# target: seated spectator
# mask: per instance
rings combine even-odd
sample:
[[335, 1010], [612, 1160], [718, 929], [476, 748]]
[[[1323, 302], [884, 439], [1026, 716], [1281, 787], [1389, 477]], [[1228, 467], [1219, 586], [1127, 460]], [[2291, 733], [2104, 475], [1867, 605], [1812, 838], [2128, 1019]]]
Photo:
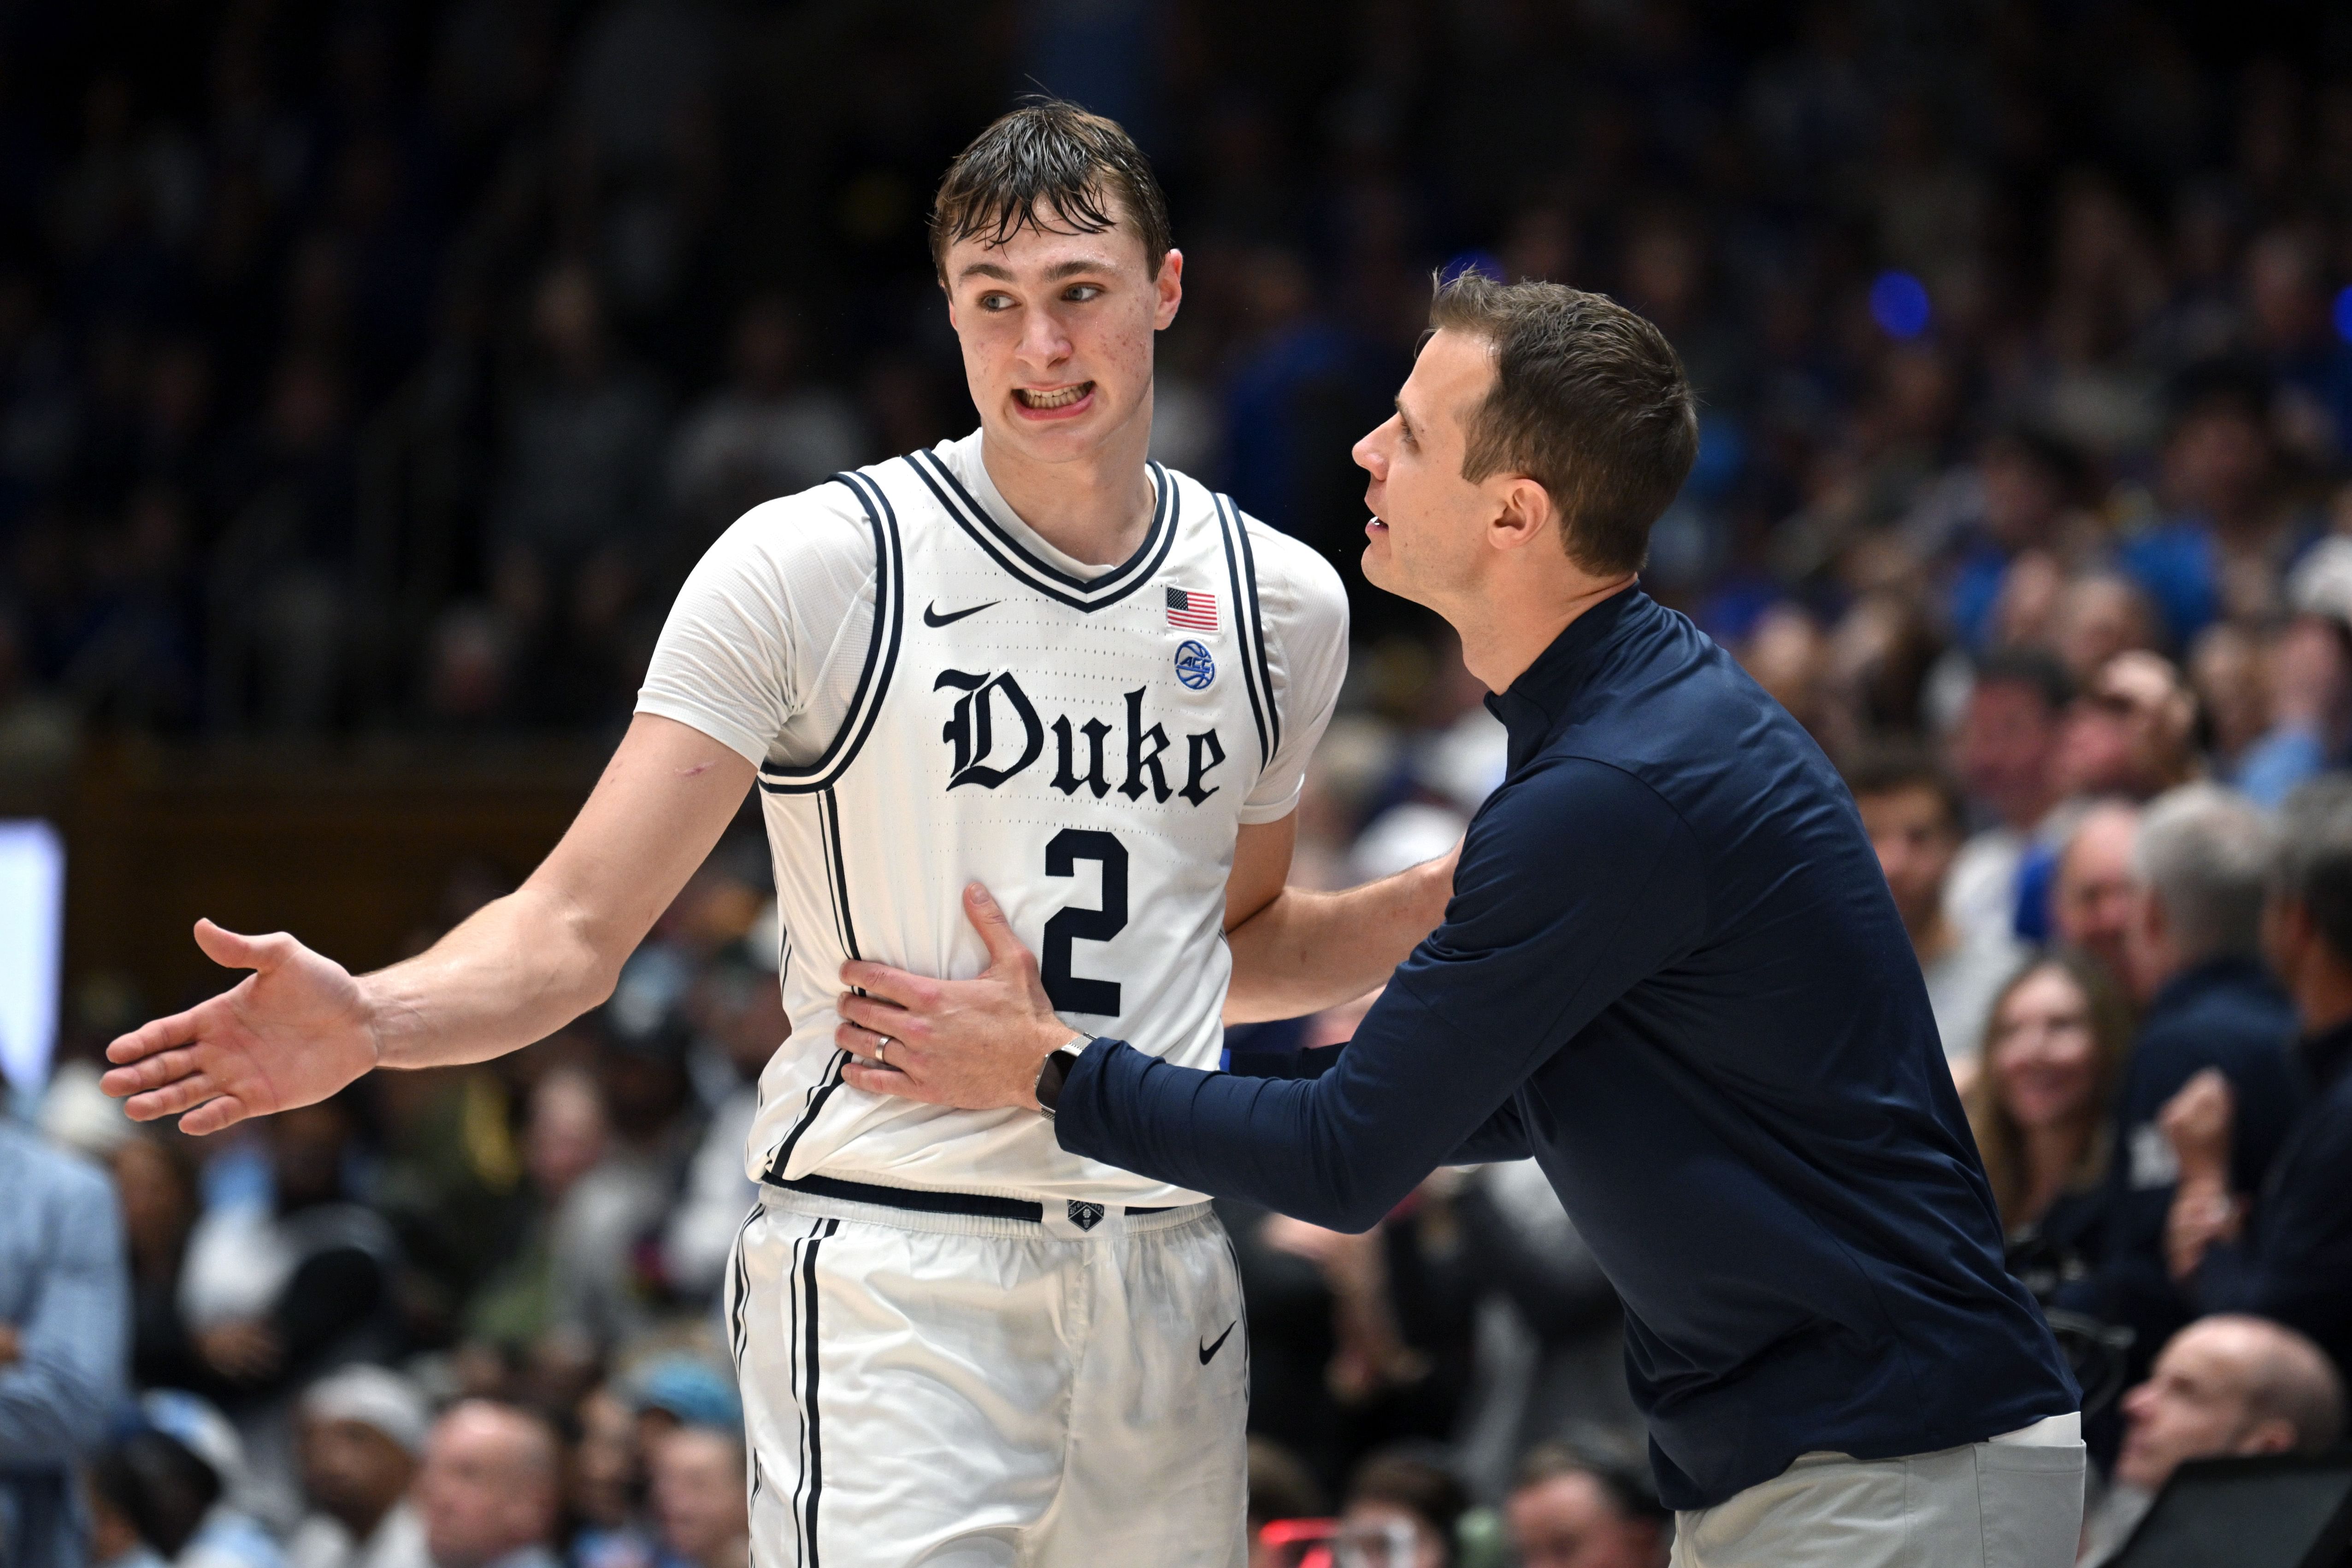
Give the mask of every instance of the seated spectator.
[[361, 1363], [335, 1373], [309, 1387], [299, 1405], [298, 1456], [304, 1491], [310, 1509], [288, 1542], [289, 1568], [429, 1568], [421, 1521], [404, 1498], [415, 1474], [431, 1420], [426, 1402], [411, 1382], [385, 1369]]
[[[2278, 634], [2269, 652], [2274, 688], [2268, 730], [2248, 748], [2239, 766], [2238, 786], [2260, 803], [2275, 806], [2297, 785], [2329, 767], [2341, 765], [2352, 742], [2352, 631], [2343, 617], [2351, 608], [2352, 583], [2328, 585], [2325, 609], [2300, 615]], [[2352, 541], [2338, 537], [2321, 548], [2342, 551], [2345, 577], [2352, 577]]]
[[1996, 938], [2011, 933], [2016, 911], [2019, 873], [2029, 847], [2048, 831], [2049, 819], [2060, 798], [2053, 763], [2063, 722], [2073, 696], [2072, 681], [2056, 659], [2038, 650], [2013, 649], [1993, 654], [1978, 667], [1951, 742], [1951, 765], [1970, 804], [1993, 820], [1962, 845], [1946, 883], [1946, 914], [1967, 941], [1972, 937]]
[[182, 1283], [182, 1304], [200, 1353], [217, 1376], [251, 1404], [273, 1399], [327, 1367], [348, 1360], [378, 1358], [394, 1349], [396, 1332], [390, 1284], [397, 1248], [387, 1223], [344, 1190], [357, 1125], [357, 1097], [348, 1090], [335, 1099], [268, 1118], [259, 1124], [268, 1144], [270, 1181], [266, 1202], [227, 1204], [205, 1214], [192, 1237]]
[[1522, 1462], [1504, 1510], [1521, 1568], [1666, 1568], [1672, 1536], [1672, 1516], [1659, 1501], [1646, 1473], [1589, 1457], [1564, 1444], [1544, 1444], [1530, 1451]]
[[662, 1568], [744, 1568], [748, 1563], [750, 1521], [745, 1482], [746, 1461], [740, 1423], [731, 1429], [702, 1425], [684, 1425], [657, 1441], [649, 1455], [654, 1511], [664, 1552]]
[[2259, 961], [2259, 931], [2272, 858], [2272, 832], [2263, 815], [2242, 798], [2213, 785], [2194, 785], [2175, 791], [2148, 806], [2134, 850], [2134, 912], [2126, 936], [2126, 963], [2145, 1013], [2117, 1106], [2110, 1179], [2114, 1209], [2105, 1258], [2085, 1293], [2069, 1289], [2062, 1304], [2131, 1329], [2137, 1338], [2135, 1363], [2193, 1315], [2167, 1270], [2163, 1237], [2179, 1167], [2157, 1121], [2161, 1109], [2200, 1068], [2218, 1068], [2236, 1090], [2232, 1169], [2235, 1190], [2252, 1191], [2282, 1142], [2300, 1099], [2285, 1048], [2293, 1010]]
[[142, 1132], [123, 1140], [113, 1151], [110, 1161], [123, 1211], [133, 1312], [131, 1371], [138, 1386], [182, 1388], [210, 1394], [224, 1386], [196, 1350], [182, 1309], [180, 1289], [188, 1247], [196, 1220], [199, 1199], [194, 1165], [174, 1140]]
[[1485, 1481], [1497, 1493], [1507, 1484], [1510, 1466], [1531, 1447], [1576, 1431], [1633, 1441], [1646, 1437], [1625, 1381], [1622, 1314], [1617, 1294], [1534, 1161], [1483, 1166], [1471, 1173], [1455, 1203], [1464, 1271], [1503, 1298], [1534, 1342], [1531, 1363], [1517, 1376], [1491, 1365], [1483, 1371], [1488, 1399], [1504, 1408], [1491, 1418], [1504, 1425], [1491, 1462], [1473, 1469], [1473, 1455], [1463, 1456], [1464, 1469], [1475, 1487]]
[[2118, 795], [2143, 801], [2197, 778], [2201, 768], [2196, 749], [2196, 702], [2176, 666], [2155, 653], [2135, 650], [2116, 655], [2095, 669], [2070, 712], [2055, 764], [2060, 788], [2068, 795]]
[[547, 1071], [530, 1090], [523, 1161], [539, 1205], [529, 1234], [517, 1254], [478, 1294], [468, 1311], [468, 1334], [516, 1352], [554, 1332], [580, 1338], [591, 1345], [608, 1345], [643, 1322], [643, 1308], [635, 1289], [633, 1252], [637, 1240], [657, 1221], [665, 1195], [654, 1172], [619, 1153], [604, 1093], [594, 1078], [572, 1067]]
[[1847, 770], [1847, 781], [1918, 960], [1946, 1056], [1958, 1074], [1972, 1074], [1993, 995], [2014, 971], [2021, 955], [2015, 940], [2003, 931], [1980, 930], [1971, 934], [1954, 926], [1946, 913], [1946, 883], [1963, 838], [1963, 805], [1956, 786], [1922, 755], [1890, 752], [1864, 760]]
[[784, 300], [770, 294], [751, 300], [736, 319], [730, 348], [734, 380], [688, 415], [672, 438], [669, 462], [671, 496], [695, 551], [753, 505], [803, 489], [864, 460], [867, 440], [853, 405], [835, 391], [807, 384], [802, 378], [803, 321], [796, 308]]
[[2213, 1457], [2320, 1451], [2335, 1442], [2343, 1430], [2343, 1381], [2318, 1348], [2293, 1330], [2259, 1318], [2224, 1315], [2200, 1319], [2175, 1334], [2156, 1360], [2147, 1380], [2128, 1392], [2122, 1402], [2126, 1435], [2113, 1472], [2114, 1487], [2086, 1516], [2079, 1568], [2095, 1568], [2112, 1559], [2183, 1461]]
[[1468, 1509], [1468, 1498], [1460, 1484], [1444, 1467], [1392, 1449], [1367, 1458], [1350, 1479], [1339, 1521], [1343, 1557], [1349, 1546], [1362, 1553], [1364, 1561], [1389, 1568], [1453, 1568], [1456, 1559], [1456, 1526]]
[[[248, 1468], [247, 1451], [228, 1420], [205, 1400], [172, 1390], [147, 1393], [138, 1407], [149, 1433], [166, 1441], [145, 1446], [165, 1483], [163, 1491], [173, 1506], [165, 1522], [176, 1531], [184, 1523], [186, 1531], [169, 1553], [174, 1568], [287, 1568], [277, 1540], [252, 1510], [251, 1500], [268, 1494]], [[150, 1542], [163, 1552], [162, 1540], [150, 1535]], [[183, 1509], [194, 1508], [192, 1523]]]
[[2007, 1237], [2010, 1268], [2045, 1304], [2060, 1286], [2088, 1277], [2100, 1257], [2106, 1226], [2111, 1114], [2128, 1046], [2128, 1015], [2103, 974], [2080, 955], [2062, 954], [2037, 959], [2012, 978], [1995, 999], [1984, 1040], [1982, 1069], [1962, 1097]]
[[569, 1508], [579, 1527], [572, 1539], [569, 1556], [572, 1568], [653, 1568], [657, 1550], [652, 1531], [640, 1516], [644, 1476], [636, 1412], [608, 1384], [592, 1391], [576, 1406], [578, 1436], [569, 1472]]
[[434, 1568], [556, 1568], [551, 1545], [558, 1515], [560, 1458], [556, 1437], [541, 1420], [514, 1406], [486, 1400], [467, 1400], [445, 1414], [431, 1430], [413, 1496]]
[[2171, 1271], [2200, 1310], [2257, 1313], [2311, 1335], [2342, 1368], [2352, 1364], [2352, 781], [2338, 775], [2315, 782], [2291, 797], [2284, 819], [2277, 875], [2263, 933], [2271, 962], [2294, 1002], [2299, 1037], [2294, 1050], [2312, 1099], [2255, 1189], [2238, 1184], [2242, 1164], [2233, 1158], [2234, 1095], [2228, 1077], [2210, 1068], [2200, 1072], [2166, 1106], [2161, 1123], [2181, 1169], [2168, 1219], [2168, 1249]]
[[1245, 1521], [1249, 1553], [1247, 1568], [1278, 1568], [1278, 1548], [1261, 1537], [1265, 1525], [1273, 1521], [1317, 1519], [1323, 1515], [1326, 1504], [1322, 1491], [1304, 1464], [1286, 1447], [1267, 1437], [1253, 1435], [1247, 1442], [1247, 1493]]
[[0, 1080], [0, 1562], [35, 1568], [72, 1568], [80, 1552], [70, 1485], [72, 1462], [96, 1444], [123, 1383], [129, 1335], [129, 1306], [119, 1208], [101, 1172], [44, 1142], [7, 1112], [5, 1079]]
[[2081, 816], [2057, 859], [2050, 914], [2055, 943], [2063, 949], [2084, 955], [2100, 967], [2111, 987], [2127, 993], [2130, 973], [2126, 943], [2133, 907], [2131, 858], [2139, 826], [2139, 807], [2118, 797], [2094, 803]]

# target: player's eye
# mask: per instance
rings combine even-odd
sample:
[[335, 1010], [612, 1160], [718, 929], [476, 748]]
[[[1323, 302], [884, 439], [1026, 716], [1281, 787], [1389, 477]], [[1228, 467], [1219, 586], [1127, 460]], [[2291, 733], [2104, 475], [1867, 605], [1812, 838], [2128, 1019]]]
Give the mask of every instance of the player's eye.
[[998, 312], [1013, 308], [1015, 302], [1009, 294], [997, 291], [991, 291], [981, 296], [977, 305], [984, 311]]
[[1071, 302], [1087, 302], [1105, 292], [1101, 286], [1089, 283], [1073, 285], [1064, 291], [1063, 299]]

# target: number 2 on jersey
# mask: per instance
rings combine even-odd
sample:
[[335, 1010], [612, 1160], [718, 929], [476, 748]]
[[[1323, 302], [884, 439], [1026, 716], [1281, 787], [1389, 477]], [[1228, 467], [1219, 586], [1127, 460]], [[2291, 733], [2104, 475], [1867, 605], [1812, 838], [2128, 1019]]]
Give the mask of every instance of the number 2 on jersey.
[[1041, 979], [1055, 1010], [1113, 1016], [1120, 1012], [1119, 983], [1076, 976], [1071, 972], [1073, 941], [1109, 942], [1128, 922], [1128, 851], [1108, 831], [1073, 829], [1062, 830], [1046, 845], [1045, 874], [1059, 878], [1074, 877], [1078, 860], [1092, 860], [1100, 864], [1100, 908], [1066, 907], [1045, 922], [1041, 957]]

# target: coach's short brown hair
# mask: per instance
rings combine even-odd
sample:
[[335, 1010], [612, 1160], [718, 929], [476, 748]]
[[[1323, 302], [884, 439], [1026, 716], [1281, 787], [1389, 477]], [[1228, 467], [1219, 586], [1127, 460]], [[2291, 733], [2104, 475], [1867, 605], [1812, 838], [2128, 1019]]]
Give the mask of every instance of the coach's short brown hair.
[[1601, 576], [1639, 570], [1646, 559], [1650, 529], [1677, 494], [1696, 457], [1697, 433], [1694, 398], [1677, 355], [1655, 325], [1604, 296], [1535, 280], [1506, 285], [1467, 271], [1436, 290], [1431, 312], [1432, 328], [1475, 334], [1491, 342], [1497, 372], [1493, 387], [1467, 418], [1464, 477], [1474, 484], [1497, 473], [1523, 473], [1543, 486], [1559, 513], [1565, 549], [1578, 566]]
[[[1154, 270], [1173, 244], [1166, 201], [1147, 159], [1118, 123], [1063, 100], [1043, 100], [1025, 104], [993, 121], [953, 161], [936, 195], [929, 220], [929, 237], [935, 268], [944, 281], [946, 253], [956, 241], [983, 236], [988, 243], [1003, 245], [1025, 227], [1060, 226], [1093, 234], [1111, 229], [1120, 213], [1134, 226]], [[1117, 214], [1107, 204], [1106, 197], [1117, 200]]]

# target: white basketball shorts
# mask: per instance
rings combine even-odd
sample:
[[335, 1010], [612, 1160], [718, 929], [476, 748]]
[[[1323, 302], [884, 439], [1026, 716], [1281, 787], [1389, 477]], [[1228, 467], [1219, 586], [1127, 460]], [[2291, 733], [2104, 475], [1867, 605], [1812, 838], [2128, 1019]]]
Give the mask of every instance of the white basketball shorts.
[[[1247, 1337], [1232, 1246], [1206, 1204], [1139, 1215], [1090, 1205], [902, 1193], [814, 1177], [789, 1190], [768, 1186], [739, 1237], [725, 1303], [743, 1398], [749, 1449], [752, 1568], [1241, 1568], [1245, 1562]], [[929, 1212], [853, 1200], [843, 1194], [889, 1196], [995, 1212]]]

